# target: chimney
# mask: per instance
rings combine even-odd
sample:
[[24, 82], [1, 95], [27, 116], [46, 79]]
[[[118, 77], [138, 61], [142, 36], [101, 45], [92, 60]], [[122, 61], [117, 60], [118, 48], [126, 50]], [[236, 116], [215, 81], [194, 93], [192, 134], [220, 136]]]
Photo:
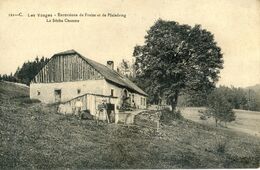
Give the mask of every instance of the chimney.
[[107, 61], [107, 67], [113, 70], [114, 70], [114, 62], [110, 60], [111, 61]]

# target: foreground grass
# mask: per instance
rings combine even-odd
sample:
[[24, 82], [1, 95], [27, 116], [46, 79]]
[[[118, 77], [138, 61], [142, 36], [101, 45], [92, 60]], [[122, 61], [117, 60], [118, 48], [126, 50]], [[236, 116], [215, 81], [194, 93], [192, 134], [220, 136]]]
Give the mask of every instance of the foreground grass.
[[4, 98], [0, 98], [0, 133], [1, 137], [0, 150], [0, 168], [5, 169], [16, 168], [14, 169], [29, 168], [43, 169], [58, 168], [249, 168], [255, 168], [259, 167], [260, 144], [258, 139], [253, 137], [220, 130], [185, 120], [177, 121], [167, 125], [163, 125], [158, 132], [151, 128], [136, 126], [127, 127], [120, 125], [108, 124], [100, 122], [99, 124], [93, 121], [84, 121], [74, 117], [55, 114], [55, 106], [48, 106], [38, 103], [31, 103], [24, 97], [10, 99]]

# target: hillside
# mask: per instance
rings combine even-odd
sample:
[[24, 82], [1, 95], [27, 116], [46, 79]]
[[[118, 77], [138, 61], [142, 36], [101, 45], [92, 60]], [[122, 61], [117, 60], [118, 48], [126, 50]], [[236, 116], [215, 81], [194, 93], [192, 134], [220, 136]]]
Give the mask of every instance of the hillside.
[[56, 113], [55, 105], [48, 106], [28, 99], [28, 89], [20, 86], [12, 85], [6, 86], [6, 83], [0, 82], [1, 103], [0, 108], [0, 132], [1, 136], [0, 157], [0, 168], [5, 169], [16, 168], [14, 169], [29, 168], [43, 169], [58, 168], [129, 168], [249, 168], [247, 167], [255, 168], [259, 167], [260, 143], [258, 138], [240, 133], [233, 133], [229, 131], [225, 131], [186, 120], [181, 120], [175, 121], [170, 124], [163, 124], [159, 132], [147, 127], [116, 125], [99, 122], [99, 125], [94, 121], [86, 121], [80, 120], [76, 117], [60, 115]]
[[250, 89], [254, 91], [259, 95], [260, 95], [260, 84], [257, 84], [253, 86], [250, 86], [244, 89]]
[[249, 100], [253, 103], [250, 104], [254, 106], [254, 107], [253, 111], [254, 110], [260, 111], [260, 84], [256, 84], [256, 85], [245, 88], [244, 91], [246, 92], [248, 100]]
[[8, 99], [23, 97], [28, 97], [29, 95], [29, 87], [25, 85], [16, 83], [1, 81], [0, 82], [0, 99]]

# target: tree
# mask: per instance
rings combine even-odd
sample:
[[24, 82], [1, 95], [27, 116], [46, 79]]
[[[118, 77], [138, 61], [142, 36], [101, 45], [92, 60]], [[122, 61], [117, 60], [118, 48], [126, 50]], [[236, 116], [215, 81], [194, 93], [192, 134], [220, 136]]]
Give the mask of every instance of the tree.
[[18, 67], [14, 75], [18, 80], [20, 82], [29, 85], [31, 80], [36, 76], [36, 75], [44, 66], [49, 60], [50, 59], [46, 58], [43, 57], [39, 60], [38, 56], [37, 56], [34, 61], [29, 61], [25, 62], [21, 68]]
[[259, 110], [260, 100], [260, 95], [255, 92], [257, 91], [250, 89], [248, 89], [246, 95], [246, 102], [247, 100], [246, 104], [245, 109], [249, 110], [253, 110], [254, 111]]
[[207, 102], [207, 95], [209, 94], [198, 91], [194, 91], [192, 92], [191, 90], [191, 92], [184, 94], [180, 95], [178, 101], [178, 106], [184, 107], [182, 106], [195, 107], [201, 107], [206, 106]]
[[223, 66], [223, 61], [221, 51], [214, 39], [213, 34], [206, 30], [202, 29], [200, 25], [196, 25], [192, 27], [188, 25], [182, 25], [173, 21], [166, 21], [159, 19], [147, 32], [144, 45], [135, 47], [133, 55], [136, 59], [136, 75], [138, 79], [144, 79], [149, 82], [144, 88], [147, 93], [155, 99], [164, 98], [171, 104], [173, 113], [175, 111], [178, 100], [178, 96], [182, 93], [186, 93], [190, 91], [202, 91], [203, 93], [207, 93], [215, 87], [215, 82], [219, 79], [218, 75]]
[[131, 63], [127, 60], [125, 60], [123, 59], [119, 64], [118, 68], [117, 66], [117, 71], [122, 74], [131, 79], [132, 81], [135, 77], [135, 69], [133, 63]]
[[17, 82], [16, 76], [15, 78], [12, 73], [9, 75], [5, 74], [1, 76], [0, 74], [0, 80], [12, 82]]
[[216, 127], [218, 123], [219, 122], [226, 122], [224, 123], [234, 121], [236, 117], [231, 104], [226, 97], [225, 92], [223, 89], [219, 88], [216, 88], [208, 97], [208, 105], [206, 110], [204, 113], [205, 115], [209, 117], [213, 117], [215, 119]]
[[229, 87], [224, 86], [220, 86], [219, 88], [218, 86], [219, 90], [223, 91], [223, 93], [225, 96], [225, 97], [232, 106], [233, 109], [246, 109], [248, 105], [247, 97], [246, 96], [246, 92], [241, 88], [237, 88], [233, 86]]
[[129, 61], [123, 59], [119, 64], [118, 68], [117, 66], [117, 71], [126, 76], [130, 75], [130, 65]]

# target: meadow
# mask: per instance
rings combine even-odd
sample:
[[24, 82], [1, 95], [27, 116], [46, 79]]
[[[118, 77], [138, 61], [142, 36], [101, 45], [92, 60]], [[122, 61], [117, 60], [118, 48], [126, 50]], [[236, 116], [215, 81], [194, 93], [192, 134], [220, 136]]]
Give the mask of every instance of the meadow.
[[[0, 150], [0, 168], [3, 169], [29, 169], [71, 168], [75, 169], [90, 168], [258, 168], [260, 157], [260, 141], [258, 137], [250, 134], [237, 131], [227, 130], [209, 125], [196, 122], [188, 119], [176, 120], [166, 124], [162, 123], [159, 131], [148, 127], [139, 125], [133, 126], [129, 126], [122, 124], [110, 124], [103, 122], [96, 123], [94, 120], [82, 120], [77, 117], [57, 114], [56, 105], [48, 105], [40, 103], [36, 100], [30, 100], [28, 96], [30, 90], [26, 87], [0, 82], [0, 133], [1, 137]], [[152, 111], [144, 111], [149, 113]], [[137, 115], [135, 119], [139, 119]]]

